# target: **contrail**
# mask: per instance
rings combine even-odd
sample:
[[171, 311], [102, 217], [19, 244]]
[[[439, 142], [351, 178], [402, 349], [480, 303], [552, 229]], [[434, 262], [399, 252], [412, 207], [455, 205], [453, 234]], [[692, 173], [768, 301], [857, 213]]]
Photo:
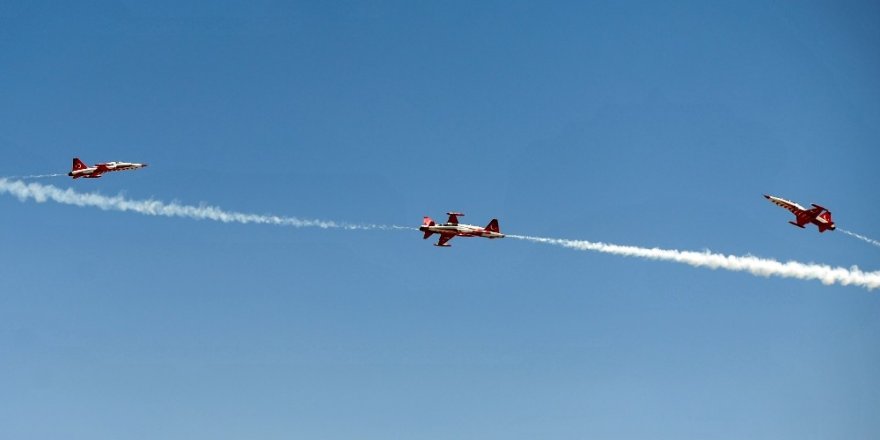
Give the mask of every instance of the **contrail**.
[[880, 287], [880, 271], [864, 272], [855, 266], [847, 268], [793, 261], [784, 262], [752, 256], [735, 256], [706, 252], [683, 251], [666, 249], [616, 245], [597, 242], [513, 235], [507, 235], [507, 237], [535, 242], [551, 244], [580, 250], [597, 252], [687, 264], [696, 267], [703, 267], [740, 272], [747, 272], [757, 276], [792, 278], [807, 280], [818, 280], [827, 285], [835, 284], [859, 286], [870, 290]]
[[120, 195], [114, 196], [107, 196], [97, 193], [82, 193], [69, 189], [62, 189], [54, 186], [18, 181], [12, 181], [0, 177], [0, 193], [13, 195], [23, 202], [32, 199], [39, 203], [53, 201], [58, 203], [83, 207], [92, 207], [105, 210], [133, 212], [145, 215], [188, 218], [199, 220], [208, 220], [226, 223], [259, 224], [299, 227], [316, 227], [324, 229], [335, 228], [353, 230], [382, 229], [413, 229], [413, 228], [391, 225], [355, 224], [313, 219], [244, 213], [224, 210], [220, 208], [203, 204], [197, 206], [180, 204], [176, 202], [169, 203], [153, 200], [131, 200]]
[[870, 238], [850, 231], [838, 228], [843, 233], [856, 238], [864, 241], [876, 246], [880, 247], [880, 241], [874, 240]]

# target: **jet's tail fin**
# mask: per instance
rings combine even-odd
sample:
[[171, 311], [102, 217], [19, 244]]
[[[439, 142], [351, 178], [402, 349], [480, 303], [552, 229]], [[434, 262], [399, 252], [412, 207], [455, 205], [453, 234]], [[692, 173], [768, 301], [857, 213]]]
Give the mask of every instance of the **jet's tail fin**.
[[492, 219], [486, 227], [485, 229], [490, 232], [493, 232], [500, 233], [500, 230], [499, 223], [497, 219]]
[[824, 213], [819, 216], [822, 219], [827, 223], [819, 223], [818, 225], [820, 233], [829, 230], [833, 230], [837, 229], [832, 219], [831, 212], [826, 210]]
[[72, 171], [76, 171], [88, 168], [88, 165], [86, 164], [77, 157], [75, 157], [74, 159], [73, 157]]

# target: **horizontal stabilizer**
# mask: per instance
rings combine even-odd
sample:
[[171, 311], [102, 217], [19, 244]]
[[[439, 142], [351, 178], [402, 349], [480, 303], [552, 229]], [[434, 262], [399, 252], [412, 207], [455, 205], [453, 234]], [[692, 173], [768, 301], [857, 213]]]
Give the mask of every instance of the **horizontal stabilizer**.
[[465, 214], [458, 212], [448, 212], [447, 215], [449, 216], [447, 222], [449, 224], [458, 224], [458, 216], [462, 216]]

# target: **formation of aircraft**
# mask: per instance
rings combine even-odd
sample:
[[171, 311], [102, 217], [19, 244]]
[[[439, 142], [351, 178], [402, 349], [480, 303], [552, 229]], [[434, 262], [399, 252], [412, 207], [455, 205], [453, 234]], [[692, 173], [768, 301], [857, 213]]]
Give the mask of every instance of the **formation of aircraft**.
[[794, 214], [796, 218], [796, 222], [789, 221], [790, 224], [804, 229], [804, 225], [811, 223], [817, 225], [819, 232], [821, 233], [827, 230], [835, 230], [836, 226], [832, 219], [831, 212], [825, 208], [815, 204], [811, 204], [812, 209], [807, 209], [797, 203], [778, 197], [767, 195], [765, 193], [764, 197], [774, 204], [786, 209]]
[[458, 217], [465, 214], [457, 212], [447, 212], [448, 218], [447, 223], [441, 224], [437, 224], [429, 217], [425, 216], [422, 225], [419, 230], [424, 232], [424, 240], [435, 234], [440, 234], [439, 239], [435, 246], [446, 247], [451, 247], [447, 242], [456, 236], [469, 237], [482, 237], [492, 239], [506, 237], [500, 231], [499, 224], [497, 219], [492, 219], [486, 227], [482, 227], [458, 223]]
[[99, 178], [103, 173], [117, 171], [136, 170], [148, 166], [147, 164], [123, 162], [114, 162], [100, 163], [93, 166], [89, 166], [83, 162], [78, 158], [73, 158], [72, 170], [67, 174], [74, 179], [82, 177], [87, 178]]
[[[458, 217], [465, 214], [458, 212], [448, 212], [448, 221], [439, 225], [426, 215], [419, 230], [425, 233], [423, 238], [427, 239], [434, 234], [438, 234], [439, 238], [435, 246], [444, 247], [451, 247], [446, 243], [456, 236], [467, 237], [482, 237], [492, 239], [506, 237], [500, 231], [498, 220], [493, 218], [486, 227], [482, 227], [459, 223]], [[811, 223], [817, 226], [820, 233], [836, 229], [831, 213], [825, 208], [816, 204], [811, 204], [812, 208], [808, 209], [792, 201], [777, 197], [764, 194], [764, 197], [773, 203], [795, 214], [796, 220], [788, 223], [804, 229], [806, 224]], [[74, 179], [81, 178], [100, 178], [104, 173], [117, 171], [134, 170], [149, 166], [144, 163], [114, 162], [100, 163], [93, 166], [89, 166], [78, 158], [74, 158], [72, 168], [68, 175]]]

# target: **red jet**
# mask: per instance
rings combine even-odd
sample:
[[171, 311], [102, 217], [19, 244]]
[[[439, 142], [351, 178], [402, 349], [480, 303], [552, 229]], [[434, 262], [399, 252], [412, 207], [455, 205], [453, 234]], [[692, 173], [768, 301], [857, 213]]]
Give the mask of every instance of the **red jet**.
[[774, 196], [764, 195], [771, 202], [792, 212], [796, 217], [796, 222], [788, 222], [803, 229], [805, 224], [810, 223], [816, 224], [820, 233], [830, 230], [835, 230], [836, 226], [832, 219], [831, 212], [825, 208], [815, 204], [811, 204], [812, 209], [807, 209], [794, 202]]
[[89, 178], [99, 178], [103, 173], [108, 172], [131, 170], [139, 169], [148, 166], [147, 164], [122, 162], [110, 162], [97, 164], [90, 167], [78, 158], [74, 158], [71, 172], [67, 174], [74, 179], [82, 177]]
[[428, 238], [434, 233], [440, 234], [438, 242], [434, 246], [446, 247], [450, 247], [447, 242], [456, 236], [469, 237], [483, 237], [492, 239], [499, 238], [505, 238], [504, 234], [500, 233], [499, 224], [497, 219], [492, 219], [485, 228], [472, 225], [460, 224], [457, 217], [465, 215], [457, 212], [448, 212], [449, 218], [445, 224], [437, 224], [429, 217], [425, 216], [422, 225], [419, 230], [424, 232], [424, 239]]

